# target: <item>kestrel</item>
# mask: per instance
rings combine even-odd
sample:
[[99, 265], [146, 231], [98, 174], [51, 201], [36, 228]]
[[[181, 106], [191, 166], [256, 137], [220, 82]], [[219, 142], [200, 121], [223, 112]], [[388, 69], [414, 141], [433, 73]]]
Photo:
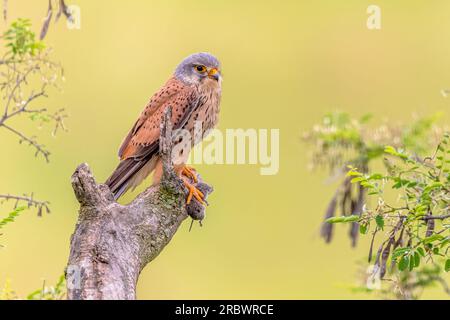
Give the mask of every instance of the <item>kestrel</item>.
[[[173, 75], [159, 91], [153, 95], [136, 122], [122, 143], [118, 153], [121, 162], [106, 182], [113, 194], [116, 200], [128, 190], [139, 185], [150, 173], [154, 171], [153, 184], [159, 183], [162, 175], [162, 164], [159, 152], [160, 124], [166, 108], [171, 107], [172, 111], [171, 121], [175, 132], [179, 129], [186, 129], [193, 138], [197, 120], [201, 122], [201, 138], [209, 130], [215, 127], [218, 121], [222, 79], [219, 60], [209, 53], [196, 53], [185, 58], [177, 67]], [[174, 150], [179, 150], [174, 156], [175, 170], [182, 179], [189, 191], [187, 203], [194, 197], [203, 204], [203, 194], [190, 183], [191, 180], [196, 181], [196, 176], [192, 168], [186, 166], [188, 155], [185, 146], [179, 146], [185, 140], [174, 136]], [[199, 142], [192, 138], [190, 142], [190, 147]]]

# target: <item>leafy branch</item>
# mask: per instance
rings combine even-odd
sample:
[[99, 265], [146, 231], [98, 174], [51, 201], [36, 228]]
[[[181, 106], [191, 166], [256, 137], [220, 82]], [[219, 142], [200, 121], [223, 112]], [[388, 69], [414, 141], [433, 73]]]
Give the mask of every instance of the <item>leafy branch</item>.
[[[409, 125], [402, 125], [385, 123], [373, 128], [368, 126], [371, 119], [371, 115], [366, 115], [358, 119], [353, 119], [346, 113], [338, 113], [327, 114], [319, 125], [314, 126], [312, 130], [304, 134], [303, 140], [314, 146], [311, 154], [310, 169], [328, 168], [331, 182], [342, 179], [326, 210], [324, 220], [335, 216], [338, 210], [344, 215], [357, 215], [361, 212], [367, 197], [368, 190], [361, 184], [352, 184], [352, 177], [345, 177], [349, 166], [358, 167], [362, 174], [367, 174], [372, 166], [380, 159], [386, 167], [384, 156], [385, 146], [389, 145], [402, 150], [406, 148], [416, 155], [425, 152], [428, 146], [437, 144], [444, 130], [434, 124], [439, 119], [439, 115], [417, 119]], [[327, 243], [332, 242], [334, 227], [324, 222], [321, 229], [321, 235]], [[358, 223], [352, 223], [349, 232], [352, 246], [356, 246], [358, 238]]]
[[15, 221], [15, 220], [25, 209], [33, 208], [37, 209], [37, 215], [41, 217], [44, 210], [46, 213], [50, 213], [49, 202], [45, 201], [39, 201], [34, 199], [33, 194], [29, 196], [25, 194], [21, 196], [13, 195], [9, 195], [0, 194], [0, 204], [4, 204], [6, 202], [14, 202], [13, 211], [7, 214], [5, 218], [0, 219], [0, 230], [6, 225]]
[[[63, 67], [58, 63], [53, 61], [50, 56], [51, 52], [42, 41], [48, 31], [53, 9], [52, 0], [49, 0], [49, 10], [40, 34], [40, 40], [36, 40], [35, 34], [31, 29], [31, 22], [27, 19], [17, 19], [0, 37], [4, 44], [5, 52], [1, 55], [0, 64], [0, 96], [2, 107], [0, 107], [0, 128], [19, 138], [19, 143], [26, 143], [35, 150], [35, 157], [42, 156], [48, 163], [50, 154], [49, 150], [33, 136], [25, 134], [21, 129], [17, 128], [15, 120], [25, 116], [31, 121], [35, 122], [40, 127], [47, 123], [53, 123], [52, 135], [56, 135], [58, 131], [66, 131], [64, 121], [67, 116], [63, 107], [51, 113], [44, 107], [35, 105], [46, 97], [50, 88], [60, 89], [58, 84], [60, 80], [64, 80]], [[14, 207], [12, 211], [0, 220], [0, 229], [12, 222], [27, 208], [35, 208], [39, 217], [45, 211], [50, 214], [49, 203], [46, 201], [41, 201], [34, 199], [34, 195], [21, 195], [0, 194], [0, 204], [7, 202], [14, 202]], [[64, 298], [66, 294], [65, 285], [65, 278], [63, 274], [55, 286], [46, 286], [44, 281], [42, 288], [30, 294], [27, 299], [51, 300]], [[7, 280], [4, 288], [0, 290], [0, 299], [19, 299]], [[63, 13], [70, 22], [73, 18], [64, 0], [59, 0], [57, 6], [58, 10], [55, 23]], [[3, 0], [3, 19], [7, 21], [8, 9], [8, 0]]]
[[25, 207], [17, 207], [11, 212], [7, 215], [7, 217], [0, 220], [0, 229], [4, 227], [7, 224], [14, 221], [17, 216], [24, 210], [27, 208]]
[[[371, 195], [378, 196], [378, 205], [373, 210], [366, 207], [357, 220], [360, 225], [360, 232], [365, 235], [374, 224], [374, 233], [383, 229], [386, 225], [391, 226], [388, 239], [384, 241], [378, 250], [375, 266], [380, 269], [380, 275], [383, 279], [386, 272], [386, 263], [389, 256], [400, 271], [407, 270], [411, 271], [420, 265], [421, 260], [434, 261], [441, 258], [445, 260], [444, 271], [450, 271], [450, 205], [450, 146], [449, 135], [445, 134], [433, 157], [421, 159], [409, 154], [402, 150], [398, 150], [391, 146], [385, 147], [385, 154], [393, 160], [389, 165], [389, 171], [385, 174], [379, 173], [365, 174], [352, 167], [348, 174], [352, 179], [352, 183], [358, 183], [368, 190]], [[402, 206], [393, 206], [386, 201], [385, 191], [388, 186], [396, 192], [402, 202]], [[336, 223], [328, 218], [327, 222]]]
[[[37, 100], [47, 96], [47, 88], [52, 87], [59, 88], [57, 81], [64, 76], [61, 65], [50, 60], [49, 56], [50, 50], [44, 50], [45, 44], [35, 40], [35, 35], [30, 29], [31, 23], [25, 19], [20, 19], [12, 23], [11, 27], [4, 34], [2, 38], [8, 41], [6, 45], [7, 51], [0, 63], [0, 82], [0, 90], [4, 103], [3, 112], [0, 118], [0, 126], [19, 138], [19, 143], [25, 143], [35, 149], [35, 157], [41, 155], [48, 163], [50, 153], [43, 144], [39, 143], [35, 136], [28, 136], [20, 130], [10, 124], [11, 120], [27, 113], [31, 121], [40, 120], [41, 124], [52, 121], [54, 125], [53, 134], [59, 129], [65, 130], [64, 120], [67, 116], [62, 108], [53, 113], [48, 112], [46, 107], [32, 107]], [[30, 83], [35, 83], [40, 81], [39, 90], [29, 90]]]
[[[397, 294], [397, 298], [416, 298], [421, 290], [433, 282], [440, 283], [447, 293], [448, 287], [442, 277], [442, 271], [450, 271], [449, 247], [450, 189], [449, 171], [450, 155], [448, 134], [434, 124], [438, 117], [421, 118], [406, 126], [383, 125], [375, 129], [368, 128], [366, 124], [368, 117], [358, 120], [351, 119], [347, 114], [332, 114], [325, 117], [324, 122], [305, 135], [305, 140], [314, 143], [316, 147], [312, 156], [314, 166], [328, 166], [334, 179], [342, 177], [342, 181], [327, 208], [321, 231], [322, 237], [328, 242], [332, 241], [333, 227], [336, 223], [350, 223], [350, 237], [354, 246], [359, 234], [366, 235], [371, 234], [368, 263], [374, 260], [374, 266], [369, 277], [376, 277], [392, 284], [391, 290], [379, 290], [388, 294]], [[374, 172], [373, 168], [378, 158], [383, 165], [385, 172]], [[432, 156], [423, 158], [419, 155], [430, 152], [429, 145], [438, 145]], [[371, 207], [369, 198], [375, 198], [376, 205]], [[374, 255], [374, 247], [381, 240]], [[432, 265], [434, 271], [430, 272], [428, 265]], [[335, 214], [340, 208], [341, 216]]]
[[45, 280], [44, 280], [41, 288], [34, 291], [27, 296], [27, 300], [61, 300], [65, 298], [66, 294], [66, 285], [65, 276], [64, 274], [59, 277], [57, 283], [53, 286], [47, 286]]
[[[65, 277], [63, 273], [59, 278], [57, 282], [54, 286], [48, 286], [45, 280], [43, 280], [41, 288], [38, 289], [29, 294], [26, 298], [28, 300], [61, 300], [65, 298], [67, 294], [65, 287], [66, 285]], [[9, 280], [8, 279], [2, 289], [0, 287], [0, 300], [17, 300], [22, 299], [12, 288]]]
[[[35, 157], [41, 156], [49, 163], [50, 151], [33, 135], [28, 135], [15, 125], [18, 119], [24, 117], [28, 120], [36, 123], [40, 127], [48, 123], [53, 123], [52, 135], [55, 135], [60, 130], [66, 131], [64, 121], [67, 116], [63, 108], [50, 113], [46, 107], [36, 106], [42, 99], [47, 97], [50, 88], [59, 89], [58, 81], [63, 80], [63, 70], [60, 64], [53, 61], [50, 57], [51, 50], [45, 48], [45, 44], [35, 39], [35, 34], [31, 30], [31, 22], [26, 19], [19, 19], [12, 23], [8, 30], [4, 32], [1, 38], [5, 43], [5, 51], [0, 62], [0, 98], [3, 105], [0, 115], [0, 128], [17, 137], [20, 143], [26, 144], [34, 149]], [[48, 202], [35, 200], [33, 194], [18, 195], [0, 194], [0, 203], [9, 202], [15, 202], [13, 211], [3, 220], [1, 225], [11, 222], [25, 208], [36, 208], [38, 216], [41, 216], [43, 211], [50, 212]]]
[[[41, 28], [40, 36], [40, 40], [43, 40], [48, 32], [51, 20], [52, 20], [53, 14], [56, 10], [56, 15], [54, 20], [56, 24], [63, 14], [69, 22], [74, 23], [74, 17], [71, 11], [69, 6], [65, 2], [65, 0], [48, 0], [48, 7], [46, 15], [43, 20], [43, 24]], [[8, 0], [3, 0], [3, 9], [2, 7], [4, 21], [7, 21], [8, 13]]]

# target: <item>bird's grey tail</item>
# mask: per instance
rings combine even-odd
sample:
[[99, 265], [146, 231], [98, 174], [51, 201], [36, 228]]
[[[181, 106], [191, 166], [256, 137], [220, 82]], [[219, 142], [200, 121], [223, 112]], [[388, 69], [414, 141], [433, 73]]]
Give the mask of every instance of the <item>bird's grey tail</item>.
[[131, 186], [130, 182], [131, 182], [133, 178], [145, 164], [148, 161], [144, 160], [138, 160], [131, 158], [127, 158], [129, 159], [122, 160], [112, 174], [105, 183], [110, 189], [113, 195], [115, 200], [121, 197]]

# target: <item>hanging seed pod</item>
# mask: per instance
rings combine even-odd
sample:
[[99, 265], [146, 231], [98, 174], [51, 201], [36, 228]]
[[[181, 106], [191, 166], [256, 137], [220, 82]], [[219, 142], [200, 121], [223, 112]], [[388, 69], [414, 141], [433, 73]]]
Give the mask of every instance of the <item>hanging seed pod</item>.
[[391, 247], [393, 243], [393, 239], [391, 237], [388, 242], [386, 246], [382, 252], [381, 256], [380, 273], [380, 278], [382, 279], [386, 273], [386, 268], [387, 262], [391, 249]]
[[65, 4], [65, 0], [60, 0], [59, 5], [59, 10], [56, 17], [55, 18], [55, 22], [57, 22], [62, 14], [66, 15], [65, 16], [68, 20], [69, 21], [73, 23], [73, 17], [70, 11], [68, 6]]
[[378, 228], [376, 228], [374, 232], [373, 233], [373, 234], [369, 250], [368, 257], [368, 263], [370, 263], [372, 259], [373, 252], [373, 248], [375, 237], [378, 231]]
[[46, 17], [44, 18], [44, 22], [41, 31], [40, 36], [40, 40], [43, 40], [45, 37], [48, 31], [49, 25], [52, 17], [53, 11], [51, 0], [49, 0], [49, 5]]
[[380, 262], [381, 254], [383, 250], [384, 246], [384, 242], [383, 244], [381, 244], [377, 252], [377, 254], [375, 260], [373, 272], [374, 274], [377, 273], [380, 268]]
[[[352, 203], [352, 215], [357, 215], [361, 216], [363, 210], [365, 199], [366, 192], [367, 192], [365, 188], [359, 184], [358, 185], [358, 197], [355, 202], [354, 200]], [[354, 221], [351, 225], [349, 235], [351, 240], [352, 246], [354, 248], [357, 244], [358, 237], [359, 235], [359, 223], [355, 222]]]
[[[424, 236], [428, 237], [430, 236], [434, 233], [435, 227], [435, 223], [434, 219], [428, 219], [427, 222], [427, 226], [426, 235]], [[427, 215], [430, 216], [432, 216], [432, 212], [430, 210]]]
[[3, 0], [3, 17], [4, 21], [7, 21], [8, 9], [8, 0]]
[[[326, 243], [330, 243], [332, 239], [333, 233], [333, 224], [329, 223], [328, 223], [324, 221], [322, 224], [320, 233], [321, 237], [325, 240]], [[337, 205], [337, 201], [338, 193], [336, 193], [330, 202], [326, 211], [325, 215], [324, 220], [326, 220], [334, 216], [335, 216], [336, 209]]]

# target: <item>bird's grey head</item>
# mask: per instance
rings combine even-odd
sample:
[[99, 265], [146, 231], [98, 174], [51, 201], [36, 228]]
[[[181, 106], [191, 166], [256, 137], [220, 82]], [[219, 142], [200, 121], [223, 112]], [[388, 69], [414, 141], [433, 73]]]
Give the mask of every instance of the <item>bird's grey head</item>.
[[182, 61], [177, 67], [175, 71], [175, 77], [179, 80], [187, 84], [199, 84], [206, 81], [212, 81], [218, 83], [220, 86], [221, 78], [220, 63], [217, 58], [212, 55], [208, 53], [196, 53], [189, 56]]

